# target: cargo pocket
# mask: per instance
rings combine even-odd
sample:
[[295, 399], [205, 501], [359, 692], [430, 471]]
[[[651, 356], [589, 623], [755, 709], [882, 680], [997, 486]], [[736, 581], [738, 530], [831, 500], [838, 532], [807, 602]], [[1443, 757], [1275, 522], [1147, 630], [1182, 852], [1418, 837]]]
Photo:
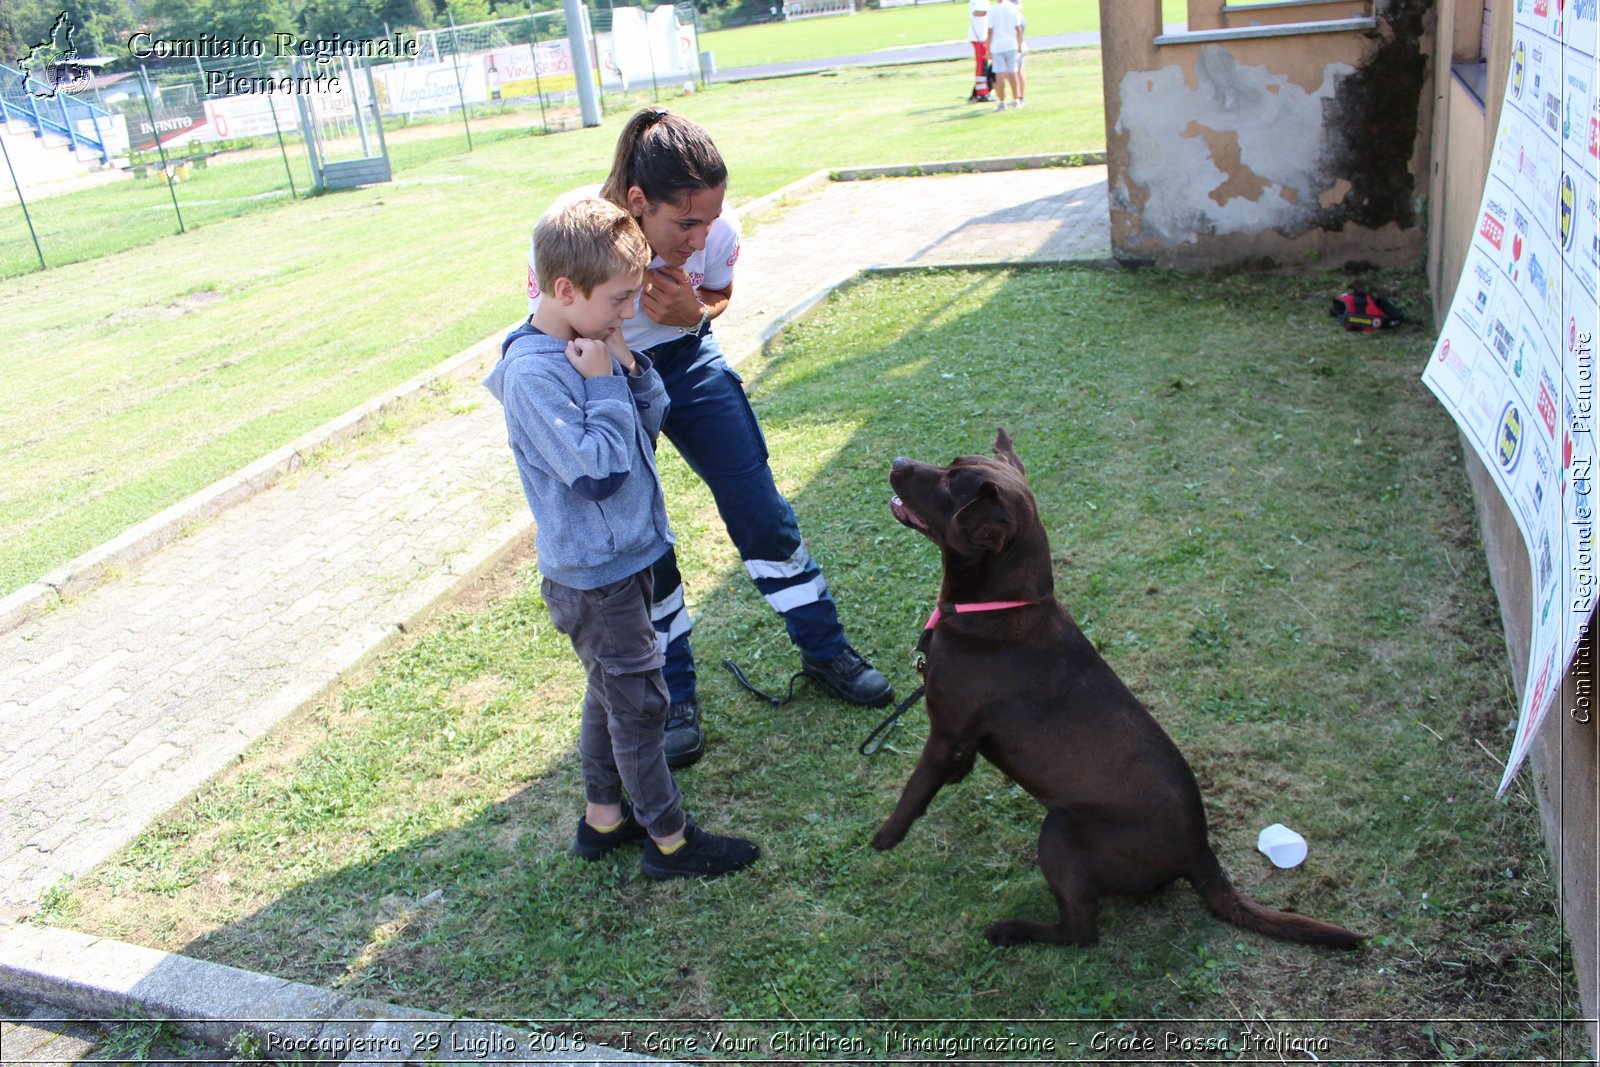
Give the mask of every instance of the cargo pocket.
[[647, 652], [600, 656], [599, 661], [605, 676], [604, 682], [614, 747], [647, 748], [660, 745], [660, 732], [664, 727], [670, 698], [660, 669], [665, 659], [657, 647]]
[[743, 379], [736, 371], [724, 364], [722, 368], [731, 380], [731, 387], [736, 399], [737, 404], [747, 424], [751, 440], [755, 442], [761, 463], [765, 463], [769, 457], [768, 446], [758, 420], [750, 405], [743, 387]]

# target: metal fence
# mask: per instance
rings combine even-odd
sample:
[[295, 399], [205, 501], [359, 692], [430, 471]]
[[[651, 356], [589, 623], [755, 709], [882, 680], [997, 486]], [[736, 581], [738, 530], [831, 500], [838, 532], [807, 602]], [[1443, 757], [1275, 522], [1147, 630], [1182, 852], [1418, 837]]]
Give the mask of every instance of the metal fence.
[[[263, 209], [315, 192], [326, 178], [312, 160], [307, 132], [338, 152], [367, 159], [386, 130], [392, 169], [437, 152], [437, 139], [394, 138], [394, 131], [413, 126], [455, 127], [469, 151], [476, 133], [554, 131], [580, 125], [565, 14], [555, 11], [421, 33], [415, 60], [371, 62], [370, 70], [347, 70], [342, 59], [321, 63], [264, 59], [172, 61], [97, 81], [77, 99], [98, 101], [103, 144], [77, 153], [102, 152], [111, 165], [89, 174], [46, 182], [40, 175], [74, 150], [59, 138], [32, 137], [12, 115], [7, 156], [17, 177], [0, 170], [0, 278], [127, 249], [200, 224]], [[700, 77], [695, 8], [687, 3], [652, 10], [615, 5], [588, 11], [593, 66], [605, 90], [663, 90]], [[362, 82], [359, 110], [335, 94], [306, 109], [297, 94], [263, 89], [318, 75]], [[381, 127], [360, 129], [342, 120], [365, 114], [369, 106], [381, 117]], [[365, 96], [369, 76], [373, 101]]]

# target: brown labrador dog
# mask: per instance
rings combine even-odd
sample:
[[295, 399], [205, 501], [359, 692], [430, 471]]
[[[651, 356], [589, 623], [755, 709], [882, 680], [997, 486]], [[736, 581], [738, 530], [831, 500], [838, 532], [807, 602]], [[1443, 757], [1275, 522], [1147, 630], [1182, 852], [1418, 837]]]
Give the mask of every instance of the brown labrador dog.
[[968, 455], [943, 468], [896, 458], [890, 476], [893, 516], [938, 544], [944, 560], [939, 613], [930, 625], [925, 681], [930, 736], [894, 811], [871, 840], [879, 851], [897, 846], [943, 784], [963, 779], [980, 753], [1046, 807], [1037, 856], [1060, 913], [1056, 924], [1007, 919], [990, 925], [985, 936], [995, 945], [1034, 941], [1095, 944], [1097, 900], [1106, 895], [1144, 895], [1180, 877], [1188, 879], [1215, 915], [1237, 926], [1286, 939], [1351, 949], [1365, 936], [1330, 924], [1266, 907], [1235, 890], [1210, 847], [1200, 790], [1178, 748], [1104, 660], [1054, 595], [1050, 547], [1021, 463], [1004, 428], [995, 441], [993, 458]]

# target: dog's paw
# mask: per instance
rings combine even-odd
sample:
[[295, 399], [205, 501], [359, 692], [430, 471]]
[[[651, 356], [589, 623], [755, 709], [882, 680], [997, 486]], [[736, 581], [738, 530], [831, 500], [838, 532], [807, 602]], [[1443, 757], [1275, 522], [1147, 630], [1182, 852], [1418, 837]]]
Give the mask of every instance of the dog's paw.
[[886, 823], [873, 836], [870, 843], [872, 848], [878, 851], [887, 851], [895, 847], [904, 837], [905, 831]]
[[1003, 920], [992, 923], [984, 932], [985, 939], [992, 945], [996, 947], [1007, 947], [1016, 945], [1032, 939], [1019, 936], [1019, 923], [1014, 920]]

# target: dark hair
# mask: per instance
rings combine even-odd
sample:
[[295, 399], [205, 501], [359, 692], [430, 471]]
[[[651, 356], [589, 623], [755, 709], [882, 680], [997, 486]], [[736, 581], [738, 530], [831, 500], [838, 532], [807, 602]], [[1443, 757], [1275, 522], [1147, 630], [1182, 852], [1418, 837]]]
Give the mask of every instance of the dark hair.
[[688, 194], [725, 184], [728, 176], [725, 163], [707, 132], [694, 122], [659, 107], [645, 107], [632, 116], [619, 137], [611, 170], [601, 190], [601, 196], [626, 209], [628, 189], [637, 185], [651, 203], [680, 203]]

